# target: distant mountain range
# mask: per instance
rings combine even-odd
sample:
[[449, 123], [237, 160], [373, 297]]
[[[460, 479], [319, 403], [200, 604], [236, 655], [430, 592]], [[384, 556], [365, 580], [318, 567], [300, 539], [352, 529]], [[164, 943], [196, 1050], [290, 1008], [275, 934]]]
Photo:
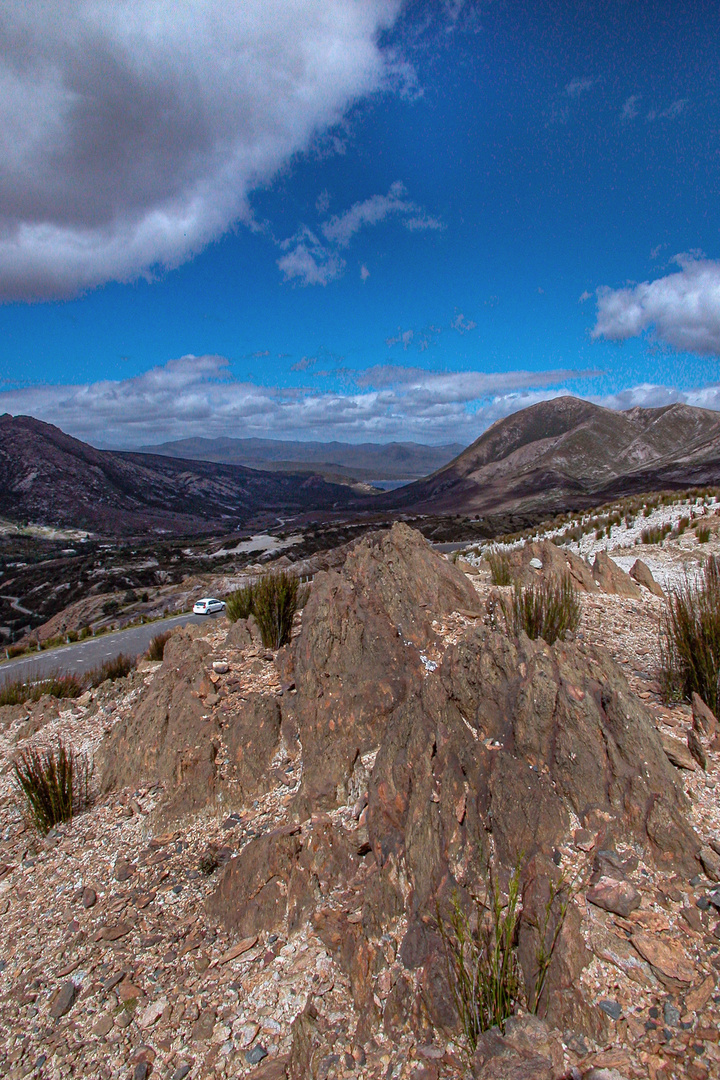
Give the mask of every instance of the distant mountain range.
[[487, 515], [519, 510], [531, 517], [600, 503], [623, 495], [654, 490], [720, 483], [720, 413], [679, 404], [655, 409], [636, 408], [623, 412], [614, 411], [566, 395], [529, 407], [495, 423], [457, 458], [430, 476], [377, 499], [378, 506], [417, 513]]
[[357, 492], [347, 484], [330, 484], [317, 475], [291, 476], [260, 472], [234, 465], [172, 459], [158, 455], [98, 450], [63, 433], [60, 429], [30, 417], [0, 415], [0, 516], [15, 520], [78, 527], [105, 534], [140, 534], [150, 532], [193, 533], [228, 532], [239, 528], [276, 526], [279, 517], [313, 511], [328, 511], [346, 508], [357, 500]]
[[406, 482], [421, 478], [441, 468], [464, 450], [463, 445], [457, 443], [441, 446], [430, 446], [411, 442], [379, 444], [374, 443], [314, 442], [285, 441], [254, 438], [208, 438], [198, 437], [142, 447], [140, 451], [172, 457], [237, 465], [260, 470], [298, 473], [311, 471], [330, 480], [350, 478], [370, 483], [383, 482]]
[[[710, 484], [720, 486], [720, 413], [679, 405], [617, 412], [568, 396], [542, 402], [495, 423], [476, 442], [430, 475], [392, 491], [375, 495], [365, 486], [329, 482], [315, 472], [312, 462], [294, 463], [293, 473], [260, 471], [240, 465], [154, 454], [97, 450], [34, 418], [0, 415], [0, 515], [11, 519], [87, 528], [98, 533], [126, 535], [160, 531], [176, 533], [213, 533], [273, 527], [283, 518], [306, 514], [353, 517], [407, 515], [500, 517], [520, 515], [528, 522], [559, 511], [591, 506], [631, 493]], [[385, 459], [384, 477], [416, 467], [425, 456], [448, 449], [406, 444], [350, 446], [346, 444], [291, 444], [257, 440], [191, 440], [173, 447], [197, 448], [197, 443], [258, 444], [281, 456], [286, 446], [306, 447], [321, 463], [346, 468], [351, 451], [372, 472], [371, 464]]]

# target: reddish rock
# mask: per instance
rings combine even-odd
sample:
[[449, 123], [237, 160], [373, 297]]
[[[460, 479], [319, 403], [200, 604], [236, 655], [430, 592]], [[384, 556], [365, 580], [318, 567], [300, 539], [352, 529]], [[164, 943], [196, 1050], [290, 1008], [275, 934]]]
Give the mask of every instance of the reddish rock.
[[715, 715], [698, 694], [693, 691], [692, 698], [692, 704], [693, 726], [696, 732], [709, 739], [714, 738], [718, 727]]
[[640, 906], [641, 900], [641, 895], [629, 882], [617, 880], [610, 877], [603, 876], [586, 892], [586, 897], [589, 902], [607, 911], [626, 917]]
[[707, 758], [698, 734], [694, 728], [689, 728], [687, 736], [687, 743], [688, 749], [696, 762], [703, 770], [707, 770]]
[[649, 590], [652, 594], [662, 598], [665, 594], [663, 589], [655, 580], [647, 564], [637, 558], [629, 572], [629, 576], [642, 586]]
[[635, 598], [640, 598], [641, 593], [637, 583], [608, 556], [606, 549], [597, 553], [592, 570], [593, 576], [601, 590], [606, 593]]

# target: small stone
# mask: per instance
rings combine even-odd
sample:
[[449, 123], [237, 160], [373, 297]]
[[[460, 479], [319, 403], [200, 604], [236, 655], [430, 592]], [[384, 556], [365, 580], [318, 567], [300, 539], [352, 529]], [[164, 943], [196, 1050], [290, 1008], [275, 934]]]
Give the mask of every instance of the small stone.
[[529, 565], [530, 567], [537, 570], [542, 570], [543, 564], [541, 560], [536, 557], [530, 558]]
[[117, 858], [114, 869], [114, 877], [119, 882], [123, 882], [129, 879], [136, 871], [136, 866], [128, 860], [124, 858]]
[[670, 1002], [665, 1002], [663, 1009], [663, 1016], [664, 1022], [667, 1026], [676, 1027], [679, 1025], [680, 1019], [680, 1010]]
[[617, 1001], [605, 999], [599, 1002], [599, 1007], [609, 1016], [616, 1021], [620, 1019], [623, 1011], [621, 1006]]
[[700, 848], [699, 858], [706, 873], [709, 878], [714, 881], [720, 881], [720, 857], [708, 846]]
[[693, 691], [692, 701], [693, 728], [700, 734], [708, 738], [713, 738], [717, 730], [717, 720], [714, 714], [699, 695]]
[[590, 888], [586, 894], [589, 902], [607, 911], [626, 917], [640, 906], [641, 900], [641, 895], [629, 882], [617, 880], [608, 876], [602, 876], [595, 885]]
[[127, 1028], [132, 1022], [132, 1015], [127, 1011], [124, 1010], [119, 1013], [115, 1020], [115, 1026], [121, 1029], [121, 1030]]
[[239, 1046], [244, 1049], [250, 1046], [258, 1034], [260, 1027], [258, 1023], [254, 1022], [250, 1022], [241, 1026], [237, 1032], [237, 1041]]
[[688, 748], [694, 759], [705, 772], [707, 769], [707, 758], [699, 737], [694, 728], [689, 728], [687, 736], [687, 742]]
[[268, 1052], [262, 1044], [258, 1044], [244, 1054], [247, 1064], [254, 1065], [259, 1063], [266, 1057]]
[[665, 940], [655, 935], [639, 931], [632, 935], [630, 941], [636, 950], [651, 966], [654, 970], [669, 979], [684, 983], [692, 984], [695, 976], [695, 967], [679, 944]]
[[178, 1067], [172, 1075], [171, 1080], [183, 1080], [187, 1077], [191, 1070], [191, 1066], [187, 1064], [183, 1064]]
[[229, 663], [225, 660], [219, 660], [217, 661], [213, 661], [212, 667], [214, 672], [218, 674], [226, 674], [229, 670]]
[[671, 736], [661, 733], [661, 740], [663, 749], [666, 755], [672, 764], [679, 768], [691, 771], [696, 770], [696, 763], [686, 744]]
[[141, 1061], [136, 1064], [133, 1074], [133, 1080], [146, 1080], [149, 1074], [149, 1064], [145, 1061]]
[[54, 1000], [50, 1012], [50, 1016], [56, 1020], [62, 1017], [68, 1012], [75, 1000], [78, 991], [71, 979], [63, 984]]
[[90, 909], [95, 905], [97, 898], [95, 890], [89, 887], [83, 888], [82, 899], [82, 904], [85, 909]]
[[193, 1026], [191, 1037], [194, 1041], [207, 1041], [212, 1037], [215, 1025], [216, 1011], [214, 1007], [208, 1007], [201, 1012], [197, 1021]]
[[92, 1031], [95, 1036], [101, 1038], [107, 1035], [113, 1026], [113, 1019], [109, 1012], [100, 1016], [95, 1022], [92, 1027]]
[[711, 903], [716, 909], [720, 910], [720, 889], [715, 889], [710, 892], [708, 892], [706, 898], [700, 898], [697, 902], [697, 906], [701, 908], [701, 899], [705, 899], [705, 910]]
[[168, 1003], [167, 999], [163, 998], [151, 1003], [145, 1008], [138, 1021], [138, 1026], [143, 1030], [148, 1028], [155, 1024], [161, 1017]]
[[705, 1006], [714, 992], [715, 986], [714, 976], [710, 975], [699, 986], [688, 993], [685, 999], [685, 1009], [689, 1012], [700, 1012]]

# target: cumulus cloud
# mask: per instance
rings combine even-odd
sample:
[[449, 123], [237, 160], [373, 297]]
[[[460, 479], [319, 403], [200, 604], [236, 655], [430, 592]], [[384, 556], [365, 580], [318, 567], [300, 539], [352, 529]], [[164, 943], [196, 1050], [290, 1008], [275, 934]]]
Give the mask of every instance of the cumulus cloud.
[[309, 229], [304, 228], [296, 236], [282, 242], [280, 246], [290, 250], [276, 262], [284, 275], [284, 281], [295, 280], [303, 286], [316, 285], [326, 285], [343, 274], [346, 264], [339, 255], [321, 243], [317, 236]]
[[576, 98], [589, 91], [592, 87], [594, 83], [594, 79], [587, 77], [581, 78], [574, 78], [566, 85], [565, 89], [568, 96], [572, 98]]
[[[593, 374], [565, 371], [488, 373], [472, 372], [435, 372], [386, 364], [360, 373], [346, 372], [346, 391], [300, 387], [267, 387], [233, 378], [228, 361], [219, 356], [185, 356], [133, 378], [79, 385], [33, 387], [0, 392], [0, 412], [29, 414], [55, 424], [71, 434], [95, 444], [129, 447], [189, 436], [247, 435], [348, 440], [410, 438], [436, 442], [475, 438], [489, 421], [541, 398], [564, 392], [563, 383]], [[315, 358], [304, 358], [297, 367], [310, 367]]]
[[[249, 219], [248, 193], [274, 176], [294, 153], [307, 149], [317, 135], [337, 124], [353, 101], [387, 84], [389, 66], [399, 61], [379, 48], [378, 35], [393, 24], [402, 5], [398, 0], [245, 0], [240, 6], [215, 0], [142, 0], [10, 0], [4, 5], [0, 55], [0, 135], [4, 149], [0, 188], [0, 300], [67, 296], [109, 280], [125, 281], [182, 263], [236, 222]], [[300, 277], [316, 273], [328, 280], [333, 268], [313, 272], [313, 253], [297, 252], [294, 262]]]
[[681, 269], [663, 277], [618, 289], [603, 286], [597, 290], [597, 316], [592, 336], [621, 342], [650, 330], [659, 341], [678, 350], [704, 355], [720, 355], [720, 262], [682, 253], [673, 259]]

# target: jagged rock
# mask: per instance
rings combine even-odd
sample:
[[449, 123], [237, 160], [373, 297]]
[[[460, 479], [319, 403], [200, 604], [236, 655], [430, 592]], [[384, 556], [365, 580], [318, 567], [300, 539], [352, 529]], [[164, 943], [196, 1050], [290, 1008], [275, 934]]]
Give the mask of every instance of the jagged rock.
[[423, 677], [421, 653], [434, 639], [432, 620], [455, 610], [480, 612], [477, 595], [468, 579], [451, 563], [439, 557], [420, 534], [400, 523], [387, 532], [372, 534], [353, 545], [342, 570], [318, 573], [303, 616], [302, 631], [295, 650], [298, 725], [302, 733], [304, 768], [299, 809], [301, 815], [345, 801], [348, 784], [358, 755], [376, 747], [393, 713]]
[[659, 597], [664, 597], [664, 591], [657, 581], [656, 582], [647, 564], [640, 559], [636, 559], [628, 575], [635, 580], [639, 585], [643, 586], [653, 594]]
[[631, 942], [638, 952], [651, 966], [656, 974], [665, 982], [670, 981], [670, 986], [691, 984], [695, 977], [695, 967], [679, 944], [669, 940], [665, 940], [656, 935], [642, 931], [636, 931], [631, 938]]
[[249, 694], [241, 712], [233, 714], [229, 719], [223, 731], [223, 739], [227, 748], [229, 759], [234, 767], [233, 783], [230, 788], [230, 804], [239, 804], [267, 791], [275, 783], [269, 773], [270, 765], [280, 745], [282, 720], [279, 704], [273, 697], [257, 694]]
[[71, 1008], [77, 996], [78, 990], [77, 986], [69, 979], [61, 987], [54, 999], [50, 1009], [50, 1015], [53, 1019], [57, 1020], [64, 1016]]
[[688, 771], [694, 771], [696, 767], [695, 761], [686, 743], [662, 732], [661, 737], [662, 747], [670, 762], [678, 768], [684, 769]]
[[208, 909], [211, 915], [224, 921], [226, 925], [237, 930], [243, 936], [251, 936], [263, 930], [271, 930], [282, 924], [287, 917], [287, 895], [291, 874], [297, 863], [302, 846], [299, 830], [290, 827], [272, 832], [250, 841], [238, 856], [230, 860], [224, 869], [217, 888], [208, 901]]
[[717, 731], [717, 720], [714, 714], [699, 695], [693, 691], [692, 701], [693, 729], [708, 739], [712, 739], [715, 735]]
[[692, 756], [698, 764], [703, 770], [707, 770], [707, 758], [703, 747], [697, 733], [694, 728], [689, 728], [687, 736], [687, 746]]
[[250, 648], [253, 643], [253, 639], [248, 628], [247, 620], [239, 619], [231, 624], [224, 642], [224, 647], [233, 647], [241, 650]]
[[472, 1063], [472, 1076], [477, 1080], [554, 1080], [560, 1073], [555, 1070], [551, 1059], [528, 1049], [513, 1045], [512, 1041], [502, 1034], [497, 1027], [480, 1035]]
[[635, 581], [610, 558], [606, 551], [602, 550], [597, 553], [592, 570], [593, 576], [602, 591], [606, 593], [636, 598], [641, 596], [640, 590]]
[[712, 881], [720, 881], [720, 857], [711, 847], [705, 846], [700, 849], [699, 856], [700, 860], [707, 875]]

